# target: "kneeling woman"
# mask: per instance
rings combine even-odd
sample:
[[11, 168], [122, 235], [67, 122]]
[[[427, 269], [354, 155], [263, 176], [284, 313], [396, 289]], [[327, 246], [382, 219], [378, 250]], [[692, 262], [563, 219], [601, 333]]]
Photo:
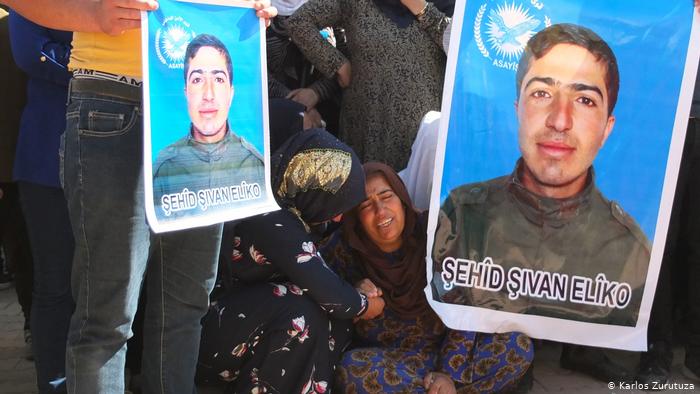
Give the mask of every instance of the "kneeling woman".
[[335, 384], [344, 392], [421, 392], [428, 389], [430, 393], [473, 392], [495, 392], [514, 385], [526, 371], [533, 358], [533, 344], [527, 336], [517, 333], [487, 334], [447, 329], [428, 305], [423, 289], [426, 285], [425, 260], [427, 214], [419, 214], [413, 207], [404, 184], [390, 167], [379, 163], [369, 163], [364, 165], [367, 199], [345, 216], [341, 235], [336, 234], [323, 251], [326, 261], [351, 283], [355, 283], [370, 296], [383, 299], [387, 305], [376, 319], [358, 321], [355, 326], [357, 341], [352, 345], [356, 348], [344, 353]]
[[364, 199], [364, 175], [358, 159], [350, 149], [324, 130], [309, 130], [293, 135], [272, 156], [273, 191], [282, 210], [249, 218], [238, 223], [232, 232], [225, 232], [220, 263], [230, 274], [221, 281], [227, 284], [224, 294], [214, 302], [204, 322], [198, 367], [198, 378], [203, 381], [227, 381], [227, 392], [246, 392], [308, 393], [323, 392], [331, 384], [335, 365], [350, 336], [351, 318], [373, 318], [376, 300], [368, 301], [366, 296], [341, 279], [327, 267], [317, 252], [313, 228], [341, 216]]

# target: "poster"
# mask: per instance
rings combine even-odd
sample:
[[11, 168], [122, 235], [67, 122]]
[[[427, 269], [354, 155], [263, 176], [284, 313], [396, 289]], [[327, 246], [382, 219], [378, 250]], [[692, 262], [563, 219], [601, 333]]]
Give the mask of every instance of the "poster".
[[202, 0], [190, 1], [160, 0], [158, 10], [142, 14], [142, 45], [144, 88], [144, 171], [147, 218], [153, 231], [160, 232], [213, 224], [254, 215], [278, 209], [271, 194], [264, 23], [256, 15], [251, 3], [231, 0]]
[[646, 350], [646, 331], [666, 236], [698, 62], [698, 34], [692, 1], [651, 3], [569, 0], [458, 0], [453, 22], [428, 231], [427, 297], [448, 327], [486, 332], [521, 331], [533, 337], [587, 345], [632, 350]]

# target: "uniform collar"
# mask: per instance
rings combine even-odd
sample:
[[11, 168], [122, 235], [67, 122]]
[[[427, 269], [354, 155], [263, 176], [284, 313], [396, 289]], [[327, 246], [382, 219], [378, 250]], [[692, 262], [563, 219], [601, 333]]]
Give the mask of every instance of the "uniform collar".
[[594, 188], [594, 172], [592, 166], [589, 170], [586, 186], [581, 192], [571, 197], [562, 199], [551, 198], [538, 195], [526, 189], [521, 180], [523, 162], [522, 158], [518, 160], [515, 169], [508, 180], [507, 188], [516, 205], [528, 220], [539, 226], [547, 225], [553, 227], [561, 227], [574, 218], [591, 209], [591, 198]]
[[192, 124], [186, 142], [188, 146], [192, 147], [195, 155], [202, 161], [209, 162], [217, 161], [223, 158], [233, 139], [232, 133], [227, 124], [227, 129], [224, 137], [221, 141], [213, 143], [205, 143], [197, 141], [193, 138]]

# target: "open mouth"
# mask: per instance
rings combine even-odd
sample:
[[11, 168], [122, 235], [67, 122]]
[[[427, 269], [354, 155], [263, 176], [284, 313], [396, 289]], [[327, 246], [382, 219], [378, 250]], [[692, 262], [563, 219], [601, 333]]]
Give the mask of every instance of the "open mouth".
[[378, 227], [386, 227], [390, 225], [393, 221], [393, 218], [390, 218], [378, 223]]

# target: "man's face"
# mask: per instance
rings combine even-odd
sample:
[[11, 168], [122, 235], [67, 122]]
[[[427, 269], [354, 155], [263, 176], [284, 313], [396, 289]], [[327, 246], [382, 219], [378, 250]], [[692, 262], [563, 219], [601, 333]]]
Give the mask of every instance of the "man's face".
[[537, 194], [557, 198], [570, 197], [581, 191], [585, 186], [588, 169], [613, 128], [615, 117], [608, 114], [608, 94], [605, 83], [606, 67], [583, 47], [569, 44], [557, 44], [544, 56], [531, 62], [530, 67], [523, 80], [516, 108], [519, 124], [519, 145], [525, 164], [523, 172], [523, 183], [527, 189]]
[[216, 48], [204, 46], [200, 48], [195, 55], [189, 62], [189, 66], [185, 89], [189, 115], [193, 125], [193, 136], [196, 141], [210, 143], [220, 141], [225, 136], [228, 113], [233, 96], [233, 88], [231, 84], [225, 57]]

